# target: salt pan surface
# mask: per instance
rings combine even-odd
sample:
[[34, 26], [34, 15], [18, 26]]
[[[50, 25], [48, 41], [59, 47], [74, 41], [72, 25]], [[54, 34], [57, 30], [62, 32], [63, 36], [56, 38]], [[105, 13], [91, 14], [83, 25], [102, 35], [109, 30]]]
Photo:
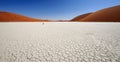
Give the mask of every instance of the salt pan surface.
[[49, 23], [44, 23], [44, 26], [43, 23], [0, 23], [0, 62], [120, 62], [120, 23], [78, 23], [74, 22], [70, 23], [66, 23], [62, 22], [62, 23], [51, 22]]

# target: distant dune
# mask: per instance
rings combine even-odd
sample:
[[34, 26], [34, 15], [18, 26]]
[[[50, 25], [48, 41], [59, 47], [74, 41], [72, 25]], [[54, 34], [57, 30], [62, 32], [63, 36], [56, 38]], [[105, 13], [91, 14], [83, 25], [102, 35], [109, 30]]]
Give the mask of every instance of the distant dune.
[[120, 5], [118, 6], [116, 6], [108, 8], [103, 9], [95, 12], [91, 14], [87, 13], [89, 14], [86, 14], [76, 17], [70, 21], [86, 22], [120, 22]]
[[0, 12], [0, 22], [48, 22], [48, 20], [41, 20], [37, 19], [24, 16], [12, 13], [8, 12]]
[[[120, 22], [120, 5], [116, 6], [113, 7], [107, 8], [100, 10], [96, 11], [96, 12], [84, 14], [76, 17], [71, 20], [68, 20], [71, 22]], [[0, 22], [55, 22], [51, 20], [44, 20], [32, 18], [25, 16], [23, 16], [21, 15], [8, 12], [0, 12]], [[67, 22], [69, 21], [67, 20], [57, 20], [57, 22]]]
[[79, 21], [84, 18], [93, 13], [88, 13], [86, 14], [85, 14], [78, 16], [71, 20], [71, 21], [75, 22], [73, 21]]

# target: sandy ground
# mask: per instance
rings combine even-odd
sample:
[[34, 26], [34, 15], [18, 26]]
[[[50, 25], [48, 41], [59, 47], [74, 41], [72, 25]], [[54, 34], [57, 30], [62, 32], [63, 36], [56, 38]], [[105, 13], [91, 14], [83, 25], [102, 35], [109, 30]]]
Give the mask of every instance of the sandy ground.
[[120, 23], [78, 23], [74, 22], [70, 23], [63, 23], [65, 22], [59, 23], [54, 22], [50, 22], [48, 23], [6, 23], [0, 23], [0, 62], [120, 62]]

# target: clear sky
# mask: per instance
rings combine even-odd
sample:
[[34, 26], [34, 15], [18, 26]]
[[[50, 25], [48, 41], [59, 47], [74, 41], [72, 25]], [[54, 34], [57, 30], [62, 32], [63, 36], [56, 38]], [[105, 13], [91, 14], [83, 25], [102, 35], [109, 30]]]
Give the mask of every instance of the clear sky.
[[86, 13], [93, 12], [100, 9], [109, 7], [113, 6], [120, 5], [120, 0], [0, 0], [0, 10], [2, 11], [6, 11], [15, 13], [31, 17], [36, 18], [44, 19], [57, 20], [64, 20], [69, 19], [67, 20], [74, 18], [74, 17], [79, 15], [82, 14]]

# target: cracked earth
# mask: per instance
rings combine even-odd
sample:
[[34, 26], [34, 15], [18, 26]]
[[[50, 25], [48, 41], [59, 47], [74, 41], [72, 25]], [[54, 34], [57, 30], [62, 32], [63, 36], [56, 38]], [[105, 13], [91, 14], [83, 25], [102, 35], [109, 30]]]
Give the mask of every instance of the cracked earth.
[[44, 23], [44, 25], [41, 23], [0, 23], [0, 62], [120, 62], [120, 23], [75, 23], [56, 23], [52, 22], [54, 23]]

